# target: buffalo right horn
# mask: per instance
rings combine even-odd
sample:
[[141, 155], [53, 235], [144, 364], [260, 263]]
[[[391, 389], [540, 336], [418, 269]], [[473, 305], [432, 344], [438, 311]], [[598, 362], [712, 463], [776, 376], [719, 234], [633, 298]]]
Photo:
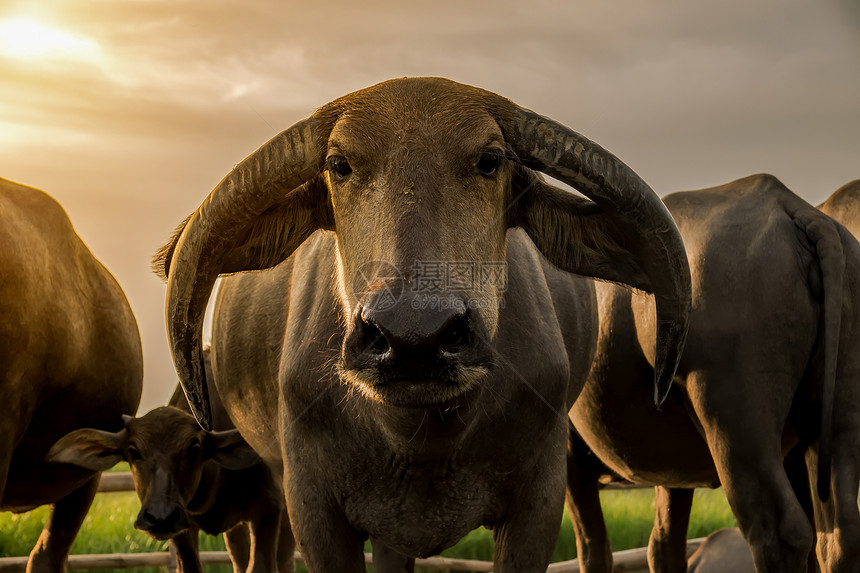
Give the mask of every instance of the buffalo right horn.
[[647, 288], [655, 294], [657, 319], [654, 402], [659, 407], [669, 392], [683, 349], [688, 329], [692, 297], [691, 277], [684, 244], [673, 218], [661, 200], [635, 172], [615, 156], [587, 138], [552, 120], [499, 98], [500, 122], [507, 141], [517, 156], [515, 160], [527, 167], [540, 171], [578, 189], [618, 222], [626, 235], [648, 280]]

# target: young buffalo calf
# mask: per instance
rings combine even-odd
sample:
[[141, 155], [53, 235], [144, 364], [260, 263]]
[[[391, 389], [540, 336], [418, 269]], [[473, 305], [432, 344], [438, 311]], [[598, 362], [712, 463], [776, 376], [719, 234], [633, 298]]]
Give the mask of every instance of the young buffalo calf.
[[[54, 445], [48, 456], [49, 461], [72, 463], [96, 471], [106, 470], [124, 459], [130, 464], [141, 508], [134, 526], [159, 540], [170, 539], [176, 551], [180, 570], [186, 572], [203, 572], [198, 553], [198, 532], [202, 530], [212, 535], [224, 532], [236, 572], [291, 571], [294, 542], [283, 506], [282, 494], [270, 471], [235, 429], [211, 432], [203, 431], [191, 415], [175, 407], [158, 407], [140, 418], [124, 417], [125, 429], [115, 433], [86, 428], [69, 433]], [[279, 549], [279, 533], [288, 546]], [[283, 516], [284, 531], [279, 532]]]

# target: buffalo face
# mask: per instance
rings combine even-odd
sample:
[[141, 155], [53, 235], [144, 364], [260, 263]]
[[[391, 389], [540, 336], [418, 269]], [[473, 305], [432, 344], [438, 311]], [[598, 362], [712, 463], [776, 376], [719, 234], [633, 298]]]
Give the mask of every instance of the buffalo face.
[[258, 461], [258, 457], [235, 430], [208, 432], [201, 429], [193, 417], [175, 408], [162, 406], [139, 418], [124, 416], [125, 428], [115, 433], [86, 428], [74, 431], [61, 438], [51, 449], [48, 455], [48, 461], [71, 463], [96, 471], [103, 471], [124, 460], [130, 464], [136, 492], [142, 506], [135, 522], [135, 527], [156, 539], [163, 540], [172, 538], [190, 527], [194, 506], [204, 500], [207, 488], [200, 486], [206, 471], [216, 470], [215, 465], [235, 469], [247, 467]]
[[[336, 234], [336, 284], [343, 320], [340, 377], [372, 399], [397, 406], [440, 406], [450, 404], [490, 375], [504, 289], [505, 239], [507, 228], [522, 227], [547, 259], [563, 270], [631, 285], [656, 294], [658, 353], [655, 398], [659, 403], [668, 390], [686, 334], [690, 297], [689, 269], [680, 236], [670, 214], [650, 188], [621, 161], [580, 134], [490, 92], [435, 77], [392, 80], [342, 97], [270, 140], [228, 174], [155, 257], [156, 272], [168, 279], [167, 318], [173, 358], [193, 412], [204, 428], [212, 427], [203, 371], [202, 322], [209, 296], [218, 274], [272, 267], [290, 256], [303, 241], [320, 228]], [[592, 201], [547, 185], [538, 170], [575, 187]]]
[[492, 362], [491, 347], [504, 294], [506, 212], [512, 167], [501, 130], [490, 114], [475, 105], [473, 110], [448, 94], [429, 92], [419, 104], [404, 98], [388, 98], [382, 103], [371, 93], [353, 99], [350, 113], [338, 116], [326, 144], [324, 178], [330, 200], [337, 243], [338, 287], [345, 323], [340, 369], [342, 376], [369, 398], [401, 406], [429, 407], [447, 404], [488, 376]]

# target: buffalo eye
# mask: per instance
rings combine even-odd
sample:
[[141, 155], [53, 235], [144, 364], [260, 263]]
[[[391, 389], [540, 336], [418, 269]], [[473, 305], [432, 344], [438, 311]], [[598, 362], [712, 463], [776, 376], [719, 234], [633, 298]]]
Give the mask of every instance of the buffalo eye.
[[342, 156], [331, 156], [328, 160], [329, 169], [339, 178], [344, 178], [352, 173], [352, 169], [346, 158]]
[[485, 176], [491, 176], [495, 174], [502, 160], [502, 155], [496, 151], [485, 151], [476, 164], [476, 167], [481, 174]]
[[127, 449], [128, 458], [130, 463], [136, 462], [140, 460], [142, 456], [139, 450], [133, 445], [129, 445]]

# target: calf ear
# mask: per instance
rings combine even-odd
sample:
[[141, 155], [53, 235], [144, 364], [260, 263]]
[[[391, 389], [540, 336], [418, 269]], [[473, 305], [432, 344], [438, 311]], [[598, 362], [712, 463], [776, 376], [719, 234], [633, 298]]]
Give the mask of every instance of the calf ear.
[[49, 451], [46, 457], [47, 461], [73, 464], [95, 471], [105, 471], [123, 460], [123, 448], [128, 432], [124, 429], [118, 433], [113, 433], [95, 429], [86, 428], [74, 431], [66, 435], [56, 442]]
[[570, 192], [550, 185], [531, 170], [518, 166], [515, 173], [512, 194], [514, 202], [510, 211], [512, 218], [509, 225], [522, 227], [545, 257], [554, 265], [569, 272], [604, 280], [626, 284], [645, 291], [652, 292], [651, 282], [639, 263], [636, 254], [637, 246], [632, 244], [613, 218], [608, 215], [596, 203]]
[[237, 429], [218, 432], [209, 432], [207, 440], [207, 458], [224, 467], [231, 470], [245, 469], [261, 460], [259, 456], [242, 438]]

